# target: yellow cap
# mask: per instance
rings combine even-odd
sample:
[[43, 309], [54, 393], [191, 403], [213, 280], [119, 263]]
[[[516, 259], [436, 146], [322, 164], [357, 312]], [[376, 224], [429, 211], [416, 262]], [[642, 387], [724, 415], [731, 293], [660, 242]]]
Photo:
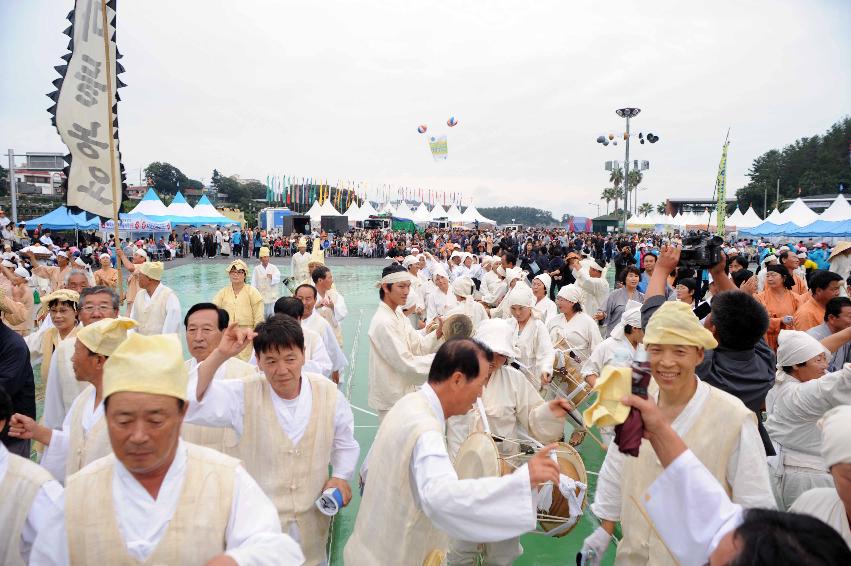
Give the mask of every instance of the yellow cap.
[[124, 317], [118, 317], [99, 320], [80, 329], [77, 334], [77, 339], [92, 352], [106, 356], [110, 356], [120, 344], [126, 340], [128, 330], [137, 326], [136, 320]]
[[246, 263], [240, 259], [236, 259], [230, 263], [226, 269], [226, 272], [229, 272], [235, 269], [244, 271], [247, 276], [248, 272], [248, 267]]
[[625, 421], [631, 408], [619, 402], [623, 397], [631, 393], [632, 382], [631, 384], [632, 368], [609, 366], [605, 366], [593, 389], [599, 394], [592, 405], [583, 412], [583, 420], [587, 426], [609, 426], [621, 424]]
[[80, 298], [78, 292], [68, 289], [59, 289], [41, 298], [41, 306], [39, 310], [39, 316], [45, 312], [49, 307], [49, 303], [55, 300], [79, 304]]
[[310, 259], [309, 263], [313, 263], [321, 265], [324, 265], [324, 251], [321, 247], [321, 243], [318, 237], [313, 242], [313, 247], [312, 251], [310, 255]]
[[265, 257], [269, 257], [270, 255], [270, 251], [268, 247], [264, 246], [259, 249], [259, 256], [260, 258]]
[[135, 392], [168, 396], [187, 401], [188, 371], [183, 360], [181, 344], [176, 334], [145, 336], [134, 332], [117, 347], [104, 365], [103, 385], [105, 398], [116, 392]]
[[305, 249], [307, 246], [307, 241], [306, 237], [300, 237], [298, 241], [297, 247], [300, 248], [304, 247]]
[[164, 270], [164, 264], [158, 261], [156, 262], [146, 262], [138, 265], [137, 268], [142, 274], [154, 280], [161, 281]]
[[704, 327], [688, 305], [678, 301], [667, 301], [651, 317], [646, 329], [643, 341], [644, 345], [653, 344], [665, 344], [694, 346], [706, 349], [713, 349], [717, 346], [717, 342], [711, 332]]

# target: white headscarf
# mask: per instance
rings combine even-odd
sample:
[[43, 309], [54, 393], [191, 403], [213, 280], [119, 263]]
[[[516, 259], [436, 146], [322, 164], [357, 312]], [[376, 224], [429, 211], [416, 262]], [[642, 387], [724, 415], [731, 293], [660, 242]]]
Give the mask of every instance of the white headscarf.
[[626, 325], [636, 328], [641, 328], [641, 311], [642, 303], [631, 300], [630, 299], [625, 306], [625, 310], [622, 314], [620, 322], [611, 332], [611, 336], [617, 339], [625, 339], [625, 334], [624, 330]]
[[524, 285], [518, 285], [509, 293], [508, 300], [508, 307], [516, 306], [533, 307], [536, 303], [536, 299], [528, 286]]
[[575, 284], [570, 284], [560, 288], [557, 297], [559, 297], [575, 304], [577, 303], [581, 303], [583, 298], [583, 293], [582, 289]]
[[822, 353], [830, 354], [829, 350], [813, 337], [805, 332], [790, 330], [781, 330], [778, 336], [777, 365], [776, 381], [785, 381], [787, 374], [781, 369], [784, 367], [793, 366], [804, 363], [808, 361]]

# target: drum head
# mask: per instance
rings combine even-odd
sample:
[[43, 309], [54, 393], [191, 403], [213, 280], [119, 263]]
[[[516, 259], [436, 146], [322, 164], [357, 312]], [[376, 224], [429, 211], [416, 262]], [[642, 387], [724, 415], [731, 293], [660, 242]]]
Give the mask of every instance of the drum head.
[[459, 313], [448, 316], [443, 323], [443, 335], [447, 341], [453, 338], [470, 338], [473, 334], [473, 323], [470, 317], [464, 314]]
[[[581, 376], [579, 372], [571, 368], [558, 368], [553, 371], [552, 383], [564, 394], [564, 398], [568, 398], [574, 406], [578, 406], [587, 396], [590, 392], [591, 388]], [[552, 400], [552, 396], [548, 395], [551, 398], [545, 400]]]
[[[578, 452], [570, 445], [563, 443], [559, 443], [555, 451], [558, 463], [562, 474], [587, 485], [587, 475], [583, 460]], [[558, 489], [553, 489], [553, 502], [550, 508], [549, 516], [569, 518], [569, 505], [567, 500]], [[540, 520], [540, 526], [546, 533], [556, 528], [562, 524], [556, 521], [548, 521]], [[580, 521], [576, 521], [573, 527], [556, 536], [563, 536], [570, 532]], [[586, 506], [587, 497], [583, 501], [583, 510]]]
[[455, 468], [459, 479], [475, 479], [485, 477], [495, 477], [500, 475], [500, 467], [498, 451], [493, 440], [488, 434], [481, 432], [474, 432], [462, 443], [455, 460]]

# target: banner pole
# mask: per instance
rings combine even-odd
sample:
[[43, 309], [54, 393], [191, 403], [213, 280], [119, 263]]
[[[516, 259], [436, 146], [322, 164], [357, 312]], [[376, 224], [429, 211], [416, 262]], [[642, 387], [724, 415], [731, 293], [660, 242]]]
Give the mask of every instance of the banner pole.
[[[113, 107], [114, 103], [112, 73], [112, 66], [110, 54], [110, 28], [107, 13], [107, 0], [101, 0], [102, 27], [104, 46], [104, 56], [105, 60], [108, 101], [108, 123], [109, 133], [108, 138], [109, 146], [113, 209], [114, 236], [116, 249], [120, 249], [119, 226], [119, 219], [118, 212], [120, 204], [118, 201], [121, 193], [120, 189], [116, 192], [117, 180], [115, 162], [115, 148]], [[120, 301], [123, 302], [123, 281], [122, 264], [116, 252], [116, 267], [118, 271], [118, 292]]]

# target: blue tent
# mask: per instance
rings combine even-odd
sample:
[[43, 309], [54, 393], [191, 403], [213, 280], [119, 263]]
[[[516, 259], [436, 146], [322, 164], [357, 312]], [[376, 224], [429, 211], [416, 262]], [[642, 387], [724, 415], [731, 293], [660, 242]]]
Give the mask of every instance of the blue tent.
[[788, 234], [800, 228], [800, 227], [792, 222], [789, 222], [779, 225], [769, 222], [764, 222], [755, 227], [747, 229], [743, 229], [739, 231], [739, 233], [757, 236], [765, 236], [769, 237], [774, 236], [780, 236]]
[[787, 233], [791, 237], [801, 238], [805, 237], [809, 238], [830, 237], [843, 237], [851, 235], [851, 220], [840, 220], [836, 221], [822, 220], [818, 220], [808, 225]]
[[100, 219], [96, 216], [91, 216], [85, 212], [81, 212], [77, 214], [72, 214], [66, 206], [62, 205], [56, 209], [40, 217], [25, 222], [25, 226], [29, 230], [33, 229], [40, 225], [44, 228], [55, 230], [85, 230], [98, 229], [100, 226]]

